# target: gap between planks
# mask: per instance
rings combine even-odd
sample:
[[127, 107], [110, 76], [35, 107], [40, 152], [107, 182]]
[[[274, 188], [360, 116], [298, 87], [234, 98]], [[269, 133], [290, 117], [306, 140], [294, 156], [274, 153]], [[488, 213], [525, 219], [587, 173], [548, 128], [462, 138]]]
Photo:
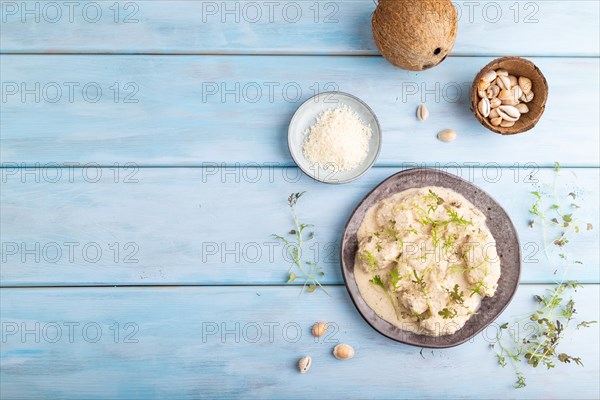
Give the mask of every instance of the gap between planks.
[[[137, 168], [144, 169], [200, 169], [213, 168], [222, 169], [236, 167], [243, 167], [261, 169], [300, 169], [296, 164], [288, 163], [281, 164], [267, 161], [262, 163], [258, 162], [248, 162], [232, 163], [224, 162], [220, 163], [216, 162], [205, 162], [204, 165], [133, 165]], [[14, 169], [18, 170], [25, 169], [78, 169], [91, 168], [114, 169], [128, 169], [132, 167], [98, 164], [94, 163], [73, 165], [55, 165], [46, 164], [32, 165], [24, 163], [14, 162], [1, 162], [0, 169]], [[435, 169], [448, 167], [453, 169], [455, 165], [429, 164], [431, 163], [418, 164], [411, 162], [405, 162], [396, 164], [378, 164], [371, 167], [373, 169], [386, 169], [395, 168], [406, 170], [417, 168], [428, 168]], [[590, 166], [561, 164], [560, 169], [572, 169], [591, 170], [600, 169], [600, 164], [596, 166]], [[508, 169], [530, 170], [532, 168], [524, 165], [516, 167], [508, 164], [492, 165], [497, 168]], [[535, 165], [540, 169], [554, 169], [555, 165]], [[488, 165], [482, 163], [468, 168], [481, 169], [485, 169]]]
[[[0, 55], [21, 56], [43, 55], [54, 56], [56, 55], [71, 56], [83, 55], [88, 56], [233, 56], [266, 57], [272, 56], [283, 57], [296, 57], [300, 56], [305, 57], [382, 57], [380, 54], [371, 52], [345, 52], [323, 53], [281, 52], [256, 52], [252, 53], [236, 52], [104, 52], [79, 50], [75, 52], [54, 52], [50, 51], [30, 52], [4, 51], [0, 50]], [[523, 58], [567, 58], [596, 59], [600, 58], [600, 55], [572, 54], [557, 55], [547, 54], [518, 55]], [[495, 58], [509, 56], [513, 54], [495, 53], [465, 53], [448, 55], [448, 59], [453, 58]]]
[[[156, 284], [142, 285], [136, 284], [110, 285], [106, 284], [94, 285], [34, 285], [22, 286], [16, 285], [0, 286], [0, 291], [7, 290], [38, 289], [74, 289], [97, 288], [127, 288], [150, 289], [159, 289], [196, 288], [210, 288], [215, 287], [230, 288], [288, 288], [291, 290], [297, 290], [303, 285], [299, 284], [212, 284], [170, 284], [160, 285]], [[555, 282], [537, 283], [519, 283], [519, 286], [549, 286], [558, 285], [559, 283]], [[322, 286], [327, 288], [332, 287], [344, 287], [344, 284], [323, 284]], [[587, 285], [600, 286], [600, 283], [590, 282], [585, 282], [577, 281], [582, 285]]]

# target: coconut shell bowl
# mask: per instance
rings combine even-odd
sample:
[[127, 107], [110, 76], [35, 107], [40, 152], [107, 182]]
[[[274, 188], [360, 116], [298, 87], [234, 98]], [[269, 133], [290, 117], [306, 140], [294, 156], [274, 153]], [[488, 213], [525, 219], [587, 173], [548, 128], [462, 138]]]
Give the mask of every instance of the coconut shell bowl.
[[[538, 67], [530, 61], [519, 57], [502, 57], [491, 62], [482, 69], [474, 79], [471, 90], [471, 109], [477, 120], [488, 129], [496, 133], [504, 135], [512, 135], [525, 132], [535, 127], [544, 113], [548, 95], [548, 85], [544, 76]], [[500, 100], [496, 97], [494, 107], [486, 110], [486, 105], [480, 105], [483, 96], [489, 98], [495, 95], [496, 87], [488, 87], [484, 80], [492, 86], [500, 86], [500, 90], [505, 88], [504, 84], [512, 80], [509, 91], [518, 85], [524, 86], [520, 83], [515, 85], [515, 77], [524, 77], [530, 80], [525, 86], [525, 94], [517, 87], [517, 94], [522, 94], [519, 99], [514, 98], [501, 101], [503, 105], [511, 105], [528, 111], [520, 114], [512, 126], [510, 121], [504, 122], [499, 126], [497, 118], [495, 122], [489, 117], [483, 115], [497, 107], [496, 113], [501, 112], [498, 104]], [[500, 79], [499, 75], [490, 82], [490, 78], [494, 77], [493, 71], [504, 70], [514, 78], [498, 82], [494, 79]], [[515, 111], [509, 107], [507, 111]]]

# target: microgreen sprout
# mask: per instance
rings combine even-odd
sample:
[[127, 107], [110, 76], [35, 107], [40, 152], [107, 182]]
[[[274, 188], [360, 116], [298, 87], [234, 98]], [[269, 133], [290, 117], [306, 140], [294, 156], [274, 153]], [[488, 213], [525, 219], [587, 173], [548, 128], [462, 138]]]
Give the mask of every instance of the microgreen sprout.
[[[270, 235], [283, 243], [287, 252], [291, 256], [293, 263], [288, 272], [288, 278], [287, 283], [290, 284], [299, 278], [304, 279], [304, 283], [301, 293], [305, 290], [309, 293], [314, 292], [319, 286], [326, 294], [330, 295], [319, 282], [318, 277], [324, 277], [323, 269], [315, 263], [310, 261], [303, 261], [301, 258], [301, 253], [304, 240], [309, 240], [313, 238], [314, 233], [309, 233], [305, 239], [303, 233], [308, 228], [312, 228], [313, 225], [300, 223], [295, 208], [299, 200], [305, 192], [293, 193], [288, 197], [288, 204], [292, 213], [294, 224], [294, 228], [288, 233], [296, 238], [293, 242], [283, 236], [275, 234]], [[293, 270], [295, 266], [301, 274], [299, 277]]]
[[[582, 287], [577, 282], [569, 281], [559, 285], [553, 290], [548, 289], [546, 295], [534, 295], [537, 305], [536, 309], [526, 318], [537, 326], [533, 333], [523, 339], [519, 339], [513, 330], [508, 328], [508, 323], [502, 325], [495, 341], [499, 349], [495, 348], [500, 365], [504, 367], [506, 356], [511, 359], [517, 375], [516, 388], [524, 387], [526, 382], [523, 374], [519, 369], [518, 364], [525, 362], [535, 368], [541, 364], [548, 369], [554, 368], [557, 362], [566, 363], [574, 363], [583, 367], [582, 358], [569, 355], [558, 351], [558, 346], [564, 338], [565, 332], [576, 314], [575, 303], [573, 299], [565, 296], [567, 290], [575, 290]], [[583, 321], [577, 325], [577, 329], [589, 327], [597, 321]], [[502, 338], [502, 330], [508, 334], [508, 338]]]
[[[535, 367], [542, 365], [549, 369], [554, 368], [557, 362], [568, 364], [572, 363], [583, 366], [582, 359], [559, 351], [558, 347], [564, 338], [569, 325], [573, 320], [576, 313], [575, 304], [572, 296], [565, 296], [568, 290], [575, 291], [582, 286], [574, 281], [566, 280], [569, 258], [564, 249], [570, 241], [568, 234], [572, 232], [578, 234], [580, 230], [573, 212], [581, 207], [574, 202], [578, 197], [575, 192], [571, 192], [566, 196], [569, 200], [570, 204], [568, 211], [563, 212], [561, 201], [557, 193], [556, 185], [560, 170], [560, 164], [555, 162], [553, 184], [551, 189], [552, 203], [548, 207], [543, 203], [547, 196], [538, 191], [530, 192], [535, 197], [529, 211], [533, 218], [529, 223], [530, 229], [538, 225], [534, 222], [539, 222], [542, 228], [542, 237], [545, 255], [548, 261], [553, 261], [548, 251], [549, 247], [555, 246], [561, 251], [558, 257], [559, 262], [567, 263], [567, 267], [563, 273], [563, 280], [553, 289], [548, 289], [545, 294], [533, 296], [537, 306], [525, 319], [530, 323], [535, 324], [536, 331], [524, 338], [519, 338], [513, 329], [508, 329], [508, 323], [503, 324], [497, 335], [496, 343], [490, 346], [495, 350], [499, 364], [503, 367], [507, 365], [506, 358], [510, 359], [516, 374], [515, 388], [521, 388], [526, 386], [525, 376], [518, 366], [523, 363]], [[577, 324], [577, 329], [590, 327], [597, 321], [584, 321]], [[549, 228], [555, 229], [560, 232], [549, 242], [547, 238]], [[582, 264], [579, 260], [573, 264]], [[503, 332], [507, 333], [507, 337], [503, 337]], [[588, 223], [588, 229], [593, 228]]]

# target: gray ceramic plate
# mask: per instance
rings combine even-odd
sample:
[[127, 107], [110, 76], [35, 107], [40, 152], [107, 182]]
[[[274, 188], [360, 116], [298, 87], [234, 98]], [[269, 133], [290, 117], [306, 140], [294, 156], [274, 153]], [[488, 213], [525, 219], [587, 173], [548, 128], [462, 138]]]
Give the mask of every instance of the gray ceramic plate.
[[[357, 309], [367, 323], [384, 336], [402, 343], [429, 348], [444, 348], [451, 347], [464, 343], [479, 333], [495, 320], [508, 305], [516, 291], [519, 281], [521, 267], [520, 246], [516, 230], [505, 210], [489, 195], [479, 188], [456, 176], [434, 169], [412, 169], [395, 174], [384, 181], [365, 197], [355, 210], [347, 224], [342, 238], [341, 255], [342, 273], [349, 293]], [[381, 200], [406, 189], [423, 187], [426, 186], [439, 186], [451, 189], [461, 194], [486, 215], [487, 225], [496, 241], [497, 252], [501, 260], [501, 274], [498, 284], [498, 288], [494, 296], [484, 298], [477, 314], [471, 317], [463, 328], [451, 335], [433, 337], [402, 330], [381, 318], [366, 304], [359, 291], [354, 276], [354, 261], [358, 245], [356, 233], [368, 209]]]
[[[289, 150], [294, 161], [303, 172], [314, 179], [325, 183], [336, 184], [348, 183], [358, 178], [367, 172], [373, 165], [378, 157], [381, 145], [381, 130], [378, 120], [374, 113], [366, 104], [356, 97], [342, 92], [324, 92], [309, 99], [300, 106], [291, 120], [288, 131], [288, 142]], [[363, 122], [370, 125], [372, 130], [372, 135], [369, 145], [369, 152], [362, 164], [352, 171], [339, 171], [332, 165], [327, 165], [323, 168], [316, 168], [304, 157], [303, 148], [306, 137], [305, 131], [315, 124], [319, 114], [328, 109], [335, 108], [341, 105], [346, 105], [356, 112]]]

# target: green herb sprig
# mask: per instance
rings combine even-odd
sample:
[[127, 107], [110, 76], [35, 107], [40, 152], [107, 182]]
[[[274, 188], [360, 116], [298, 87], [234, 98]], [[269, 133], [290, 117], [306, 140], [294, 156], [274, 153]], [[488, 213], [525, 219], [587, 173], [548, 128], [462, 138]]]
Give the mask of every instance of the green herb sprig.
[[[560, 165], [557, 161], [554, 165], [554, 175], [551, 196], [553, 203], [549, 207], [544, 204], [544, 196], [538, 191], [531, 192], [534, 197], [534, 201], [529, 211], [534, 217], [529, 224], [530, 228], [534, 228], [537, 220], [541, 226], [544, 253], [549, 262], [553, 260], [548, 249], [554, 246], [563, 252], [558, 254], [560, 262], [567, 263], [563, 274], [563, 278], [556, 288], [548, 290], [546, 294], [533, 296], [537, 304], [535, 310], [525, 319], [516, 323], [526, 321], [535, 324], [536, 330], [533, 334], [522, 339], [518, 338], [513, 330], [509, 329], [509, 324], [505, 323], [501, 326], [496, 338], [496, 343], [491, 345], [495, 352], [500, 366], [506, 367], [508, 358], [511, 362], [516, 374], [515, 388], [522, 388], [526, 386], [526, 378], [519, 366], [523, 362], [535, 368], [541, 364], [548, 369], [554, 368], [557, 363], [572, 363], [583, 366], [582, 359], [559, 351], [558, 346], [564, 338], [568, 327], [573, 320], [576, 313], [575, 304], [572, 296], [564, 296], [568, 290], [575, 291], [583, 286], [574, 281], [567, 281], [566, 277], [569, 265], [569, 257], [564, 253], [564, 248], [570, 242], [569, 235], [580, 231], [574, 213], [580, 206], [574, 202], [578, 196], [573, 192], [568, 194], [570, 211], [564, 212], [557, 192], [556, 185], [560, 170]], [[584, 321], [577, 324], [577, 329], [589, 327], [598, 322], [594, 321]], [[559, 232], [551, 241], [547, 240], [551, 228], [559, 228]], [[593, 229], [592, 225], [587, 223], [587, 230]], [[573, 264], [582, 264], [576, 260]]]
[[[380, 275], [374, 275], [370, 281], [373, 285], [378, 286], [383, 289], [385, 293], [393, 308], [397, 318], [399, 319], [401, 318], [401, 314], [399, 310], [396, 297], [388, 289], [387, 285], [383, 280]], [[402, 278], [398, 277], [398, 281], [394, 282], [395, 276], [390, 272], [390, 279], [395, 289], [397, 282]]]
[[[542, 365], [549, 369], [554, 368], [557, 362], [564, 363], [574, 363], [583, 367], [583, 362], [581, 358], [562, 353], [557, 348], [564, 338], [567, 329], [573, 320], [576, 313], [575, 304], [571, 296], [565, 297], [566, 290], [575, 290], [582, 287], [577, 282], [569, 281], [559, 285], [553, 290], [548, 289], [546, 294], [533, 296], [538, 306], [526, 319], [535, 324], [534, 333], [522, 339], [518, 338], [514, 330], [510, 329], [508, 322], [502, 325], [496, 337], [496, 343], [490, 346], [496, 351], [496, 356], [500, 365], [505, 368], [507, 358], [511, 360], [517, 376], [514, 388], [526, 387], [526, 380], [518, 365], [523, 361], [535, 368]], [[588, 327], [597, 321], [582, 321], [577, 327]]]
[[451, 307], [449, 308], [445, 308], [437, 313], [445, 319], [450, 319], [455, 317], [458, 315], [458, 311], [455, 309]]
[[[288, 272], [288, 278], [287, 283], [290, 284], [299, 278], [304, 279], [304, 283], [301, 293], [305, 290], [309, 293], [314, 292], [319, 286], [328, 296], [329, 294], [319, 281], [317, 277], [323, 277], [325, 274], [321, 267], [311, 261], [302, 261], [301, 257], [302, 247], [305, 240], [311, 240], [314, 236], [313, 232], [309, 233], [306, 239], [303, 235], [304, 231], [308, 228], [313, 228], [312, 224], [300, 224], [296, 211], [296, 206], [299, 200], [306, 192], [292, 193], [288, 198], [288, 204], [292, 213], [294, 224], [294, 228], [288, 232], [296, 239], [292, 242], [282, 235], [272, 234], [271, 236], [283, 243], [288, 253], [293, 258], [293, 263]], [[301, 275], [299, 276], [293, 271], [295, 266]]]
[[[569, 242], [572, 234], [576, 234], [580, 232], [579, 222], [575, 216], [575, 211], [581, 207], [575, 202], [578, 195], [574, 192], [569, 193], [565, 199], [561, 200], [557, 193], [557, 181], [561, 167], [557, 161], [554, 165], [554, 175], [550, 198], [552, 199], [552, 203], [549, 207], [545, 203], [545, 198], [540, 191], [534, 191], [530, 193], [534, 196], [534, 201], [528, 212], [534, 217], [530, 221], [529, 225], [532, 229], [538, 221], [542, 228], [543, 249], [547, 258], [550, 259], [549, 249], [553, 246], [560, 248], [566, 246]], [[548, 241], [549, 230], [553, 228], [559, 230], [552, 240]], [[593, 228], [591, 224], [587, 224], [587, 231]], [[569, 206], [564, 206], [562, 202], [568, 202]]]

